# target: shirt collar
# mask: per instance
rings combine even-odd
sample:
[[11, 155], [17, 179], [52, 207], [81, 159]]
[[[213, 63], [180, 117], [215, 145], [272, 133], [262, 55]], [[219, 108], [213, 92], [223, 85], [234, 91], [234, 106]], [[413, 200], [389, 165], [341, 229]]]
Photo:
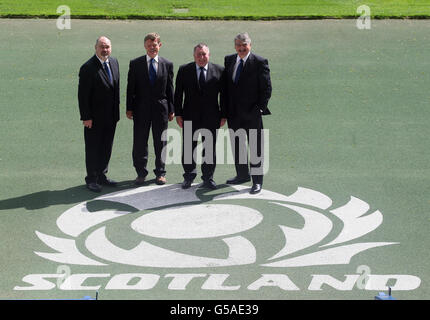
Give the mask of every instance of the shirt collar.
[[109, 62], [109, 58], [106, 59], [106, 61], [104, 61], [97, 56], [97, 53], [96, 56], [97, 58], [103, 66], [104, 62], [110, 63]]
[[[248, 59], [250, 54], [251, 54], [251, 51], [242, 59], [244, 64], [246, 63], [247, 59]], [[240, 63], [239, 62], [241, 58], [240, 59], [239, 55], [237, 55], [236, 63]]]
[[[146, 59], [148, 63], [150, 62], [152, 58], [148, 55], [146, 55]], [[159, 59], [158, 55], [154, 57], [154, 59], [158, 64], [158, 59]]]
[[[207, 63], [204, 67], [203, 65], [204, 70], [207, 71], [208, 69], [208, 65]], [[200, 70], [200, 67], [196, 62], [195, 66], [196, 64], [196, 70]]]

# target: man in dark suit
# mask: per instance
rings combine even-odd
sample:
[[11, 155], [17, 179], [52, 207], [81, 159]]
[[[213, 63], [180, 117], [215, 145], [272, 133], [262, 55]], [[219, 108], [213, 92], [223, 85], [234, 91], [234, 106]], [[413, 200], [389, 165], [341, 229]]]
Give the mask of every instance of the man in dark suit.
[[[239, 184], [250, 181], [252, 176], [252, 187], [250, 193], [255, 194], [260, 192], [262, 187], [264, 170], [263, 167], [264, 144], [262, 115], [269, 115], [268, 102], [271, 96], [272, 89], [270, 75], [270, 71], [267, 59], [251, 53], [251, 39], [247, 33], [241, 33], [236, 36], [234, 40], [236, 53], [225, 57], [225, 66], [227, 87], [228, 107], [228, 122], [235, 161], [236, 176], [234, 178], [227, 180], [227, 184]], [[250, 164], [248, 168], [247, 146], [246, 143], [247, 138], [250, 154]]]
[[111, 156], [112, 148], [116, 125], [119, 120], [120, 88], [120, 81], [118, 60], [111, 56], [111, 41], [105, 37], [99, 37], [96, 42], [95, 49], [95, 55], [80, 67], [79, 75], [78, 98], [79, 103], [80, 117], [84, 124], [85, 158], [87, 174], [85, 178], [88, 189], [95, 192], [101, 192], [101, 185], [105, 185], [116, 186], [116, 182], [106, 177], [108, 169], [108, 164]]
[[201, 170], [202, 174], [203, 186], [210, 189], [216, 189], [216, 184], [213, 179], [216, 163], [216, 156], [215, 151], [217, 131], [226, 121], [226, 110], [224, 106], [224, 88], [225, 84], [224, 77], [224, 69], [222, 66], [209, 62], [210, 56], [208, 45], [201, 43], [194, 47], [194, 62], [180, 66], [176, 79], [175, 96], [174, 100], [176, 120], [178, 124], [183, 130], [183, 140], [182, 163], [184, 170], [184, 180], [181, 188], [186, 189], [190, 187], [196, 175], [196, 162], [194, 158], [199, 132], [202, 136], [203, 150]]
[[150, 128], [152, 127], [152, 132], [155, 155], [155, 166], [156, 184], [162, 185], [166, 183], [166, 179], [165, 160], [162, 156], [162, 151], [167, 142], [162, 140], [162, 133], [168, 126], [168, 122], [174, 119], [174, 110], [173, 99], [174, 95], [173, 86], [173, 64], [166, 59], [158, 55], [161, 45], [160, 36], [155, 33], [150, 33], [144, 37], [144, 46], [147, 54], [131, 61], [129, 66], [127, 90], [127, 117], [133, 120], [134, 124], [133, 141], [133, 164], [138, 175], [135, 181], [135, 185], [142, 185], [148, 173], [147, 167], [148, 157], [148, 141]]

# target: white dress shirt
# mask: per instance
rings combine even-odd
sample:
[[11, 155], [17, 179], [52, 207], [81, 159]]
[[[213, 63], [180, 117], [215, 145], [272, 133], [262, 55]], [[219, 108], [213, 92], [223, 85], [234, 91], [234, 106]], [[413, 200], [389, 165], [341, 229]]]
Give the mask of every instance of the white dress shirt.
[[105, 61], [107, 63], [108, 65], [110, 69], [109, 62], [109, 58], [107, 58], [104, 62], [96, 53], [96, 56], [102, 65], [103, 65]]

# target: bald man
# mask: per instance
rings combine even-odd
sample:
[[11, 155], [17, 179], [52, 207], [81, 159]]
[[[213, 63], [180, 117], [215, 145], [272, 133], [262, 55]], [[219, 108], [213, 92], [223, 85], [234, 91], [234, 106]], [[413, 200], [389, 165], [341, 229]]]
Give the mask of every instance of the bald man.
[[108, 164], [110, 160], [116, 125], [119, 120], [120, 89], [119, 76], [119, 67], [118, 62], [115, 58], [111, 56], [111, 41], [106, 37], [102, 36], [96, 40], [95, 49], [95, 54], [85, 63], [80, 67], [79, 76], [78, 96], [80, 115], [84, 128], [86, 175], [85, 180], [88, 189], [94, 192], [100, 192], [102, 189], [102, 185], [114, 186], [118, 183], [106, 177], [108, 170]]

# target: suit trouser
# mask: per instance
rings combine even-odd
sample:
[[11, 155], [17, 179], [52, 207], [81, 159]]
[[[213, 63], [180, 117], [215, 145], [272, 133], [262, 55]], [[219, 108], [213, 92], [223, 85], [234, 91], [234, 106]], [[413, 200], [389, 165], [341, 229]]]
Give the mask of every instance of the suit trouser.
[[[255, 119], [241, 119], [239, 116], [228, 120], [229, 129], [233, 130], [234, 136], [230, 131], [230, 139], [235, 162], [236, 175], [240, 178], [246, 178], [251, 175], [253, 183], [263, 184], [263, 163], [264, 147], [263, 124], [261, 116], [259, 116]], [[248, 149], [249, 147], [250, 158], [248, 162]]]
[[138, 176], [145, 177], [148, 173], [147, 167], [148, 157], [148, 146], [149, 132], [152, 126], [152, 133], [155, 156], [155, 167], [154, 172], [156, 176], [165, 176], [166, 172], [165, 167], [165, 159], [162, 158], [162, 151], [168, 142], [162, 140], [162, 132], [168, 128], [168, 121], [154, 120], [149, 117], [144, 117], [140, 118], [134, 117], [133, 138], [133, 150], [132, 154], [134, 166]]
[[185, 130], [183, 130], [182, 164], [184, 171], [183, 176], [185, 180], [194, 180], [197, 174], [196, 169], [196, 156], [198, 132], [201, 132], [203, 149], [202, 150], [202, 161], [201, 166], [202, 176], [202, 180], [206, 181], [213, 178], [216, 165], [216, 148], [217, 128], [204, 128], [194, 123], [192, 125], [191, 136], [185, 136]]
[[98, 180], [103, 179], [108, 171], [108, 164], [111, 157], [113, 143], [116, 127], [116, 123], [109, 125], [100, 125], [95, 122], [91, 129], [86, 127], [84, 129], [85, 153], [85, 159], [87, 175], [85, 178], [86, 183], [96, 183]]

